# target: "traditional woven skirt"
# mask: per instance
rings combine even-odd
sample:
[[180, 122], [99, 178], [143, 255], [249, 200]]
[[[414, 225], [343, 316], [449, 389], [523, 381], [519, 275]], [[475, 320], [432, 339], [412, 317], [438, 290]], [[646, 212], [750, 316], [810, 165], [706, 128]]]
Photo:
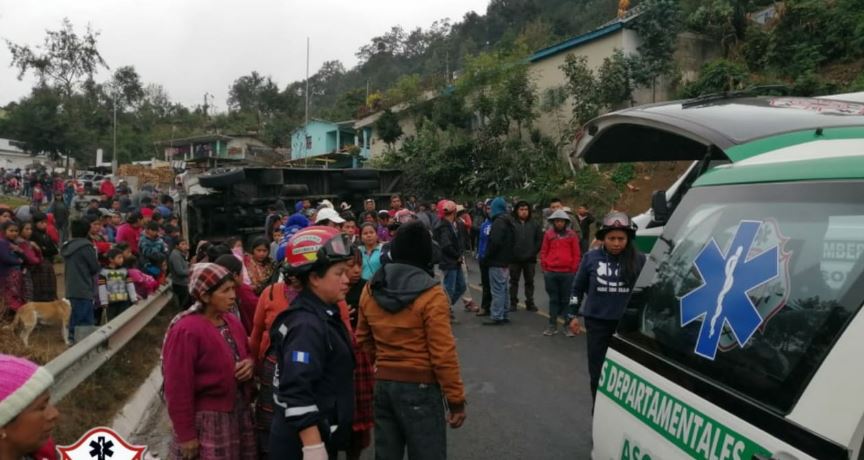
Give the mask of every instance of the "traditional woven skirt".
[[[251, 411], [248, 405], [242, 402], [242, 397], [238, 395], [238, 399], [232, 412], [198, 411], [195, 415], [195, 423], [198, 435], [199, 448], [198, 459], [203, 460], [257, 460], [258, 456], [256, 445], [254, 426]], [[179, 460], [183, 460], [181, 449], [175, 438], [171, 450], [171, 458]]]
[[41, 264], [31, 267], [30, 271], [33, 287], [33, 301], [42, 302], [49, 302], [57, 300], [57, 279], [53, 263], [48, 260], [44, 260]]
[[267, 354], [260, 364], [256, 367], [256, 378], [259, 384], [259, 388], [255, 406], [255, 429], [257, 434], [258, 448], [260, 453], [259, 457], [263, 460], [268, 458], [269, 450], [269, 437], [272, 423], [274, 406], [273, 397], [273, 378], [275, 373], [276, 363], [274, 356]]
[[10, 270], [0, 281], [0, 286], [2, 286], [3, 305], [7, 308], [17, 312], [18, 309], [26, 303], [24, 295], [25, 285], [22, 272], [19, 268], [18, 270]]

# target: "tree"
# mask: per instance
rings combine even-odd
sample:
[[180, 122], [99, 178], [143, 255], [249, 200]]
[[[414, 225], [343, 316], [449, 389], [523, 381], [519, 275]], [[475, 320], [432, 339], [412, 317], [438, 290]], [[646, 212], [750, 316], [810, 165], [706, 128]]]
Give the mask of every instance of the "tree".
[[598, 70], [597, 75], [598, 91], [599, 103], [606, 108], [613, 109], [623, 103], [629, 103], [632, 98], [632, 93], [634, 89], [633, 75], [633, 58], [630, 56], [625, 56], [621, 50], [616, 49], [611, 57], [606, 57]]
[[137, 72], [133, 66], [124, 66], [116, 69], [112, 77], [110, 84], [112, 88], [112, 96], [116, 96], [119, 107], [123, 108], [135, 106], [141, 102], [145, 94], [143, 86], [139, 76]]
[[92, 80], [95, 73], [101, 68], [109, 68], [97, 48], [98, 32], [93, 32], [89, 26], [82, 37], [77, 34], [68, 18], [63, 18], [60, 30], [48, 30], [42, 45], [34, 48], [24, 45], [15, 44], [7, 40], [7, 44], [12, 56], [11, 66], [17, 68], [19, 81], [29, 71], [33, 70], [41, 84], [56, 86], [62, 88], [66, 96], [72, 95], [76, 85], [83, 80]]
[[566, 77], [566, 85], [573, 102], [572, 110], [573, 116], [572, 122], [577, 128], [599, 115], [601, 104], [597, 81], [593, 72], [588, 66], [586, 57], [570, 54], [565, 57], [565, 64], [560, 66]]
[[55, 159], [61, 153], [73, 150], [80, 145], [70, 134], [67, 124], [68, 120], [64, 113], [61, 96], [57, 90], [46, 86], [35, 88], [29, 96], [16, 103], [10, 104], [7, 108], [7, 116], [0, 121], [0, 137], [7, 137], [22, 142], [24, 150], [34, 154], [45, 152]]
[[399, 119], [397, 115], [393, 113], [390, 109], [386, 109], [375, 123], [375, 128], [377, 131], [380, 138], [392, 148], [393, 144], [404, 134], [399, 123]]
[[682, 28], [682, 16], [678, 0], [645, 0], [642, 4], [643, 11], [636, 23], [636, 29], [642, 42], [638, 48], [640, 57], [634, 63], [634, 77], [639, 85], [656, 89], [656, 82], [658, 78], [670, 75], [675, 69], [673, 57], [678, 35]]

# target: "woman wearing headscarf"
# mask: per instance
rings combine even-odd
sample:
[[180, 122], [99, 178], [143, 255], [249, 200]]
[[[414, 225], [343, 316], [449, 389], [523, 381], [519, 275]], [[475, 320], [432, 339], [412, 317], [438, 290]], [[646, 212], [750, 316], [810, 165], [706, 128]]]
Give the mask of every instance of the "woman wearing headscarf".
[[[51, 403], [49, 391], [53, 383], [53, 377], [49, 371], [25, 359], [0, 353], [0, 458], [12, 460], [40, 460], [54, 457], [50, 435], [58, 420], [59, 412]], [[43, 454], [47, 449], [49, 457]]]
[[250, 401], [254, 361], [249, 355], [245, 331], [239, 320], [229, 312], [235, 301], [235, 277], [228, 269], [213, 263], [200, 263], [193, 267], [189, 283], [190, 294], [196, 303], [173, 319], [167, 332], [162, 353], [165, 397], [174, 435], [171, 456], [176, 459], [257, 459]]

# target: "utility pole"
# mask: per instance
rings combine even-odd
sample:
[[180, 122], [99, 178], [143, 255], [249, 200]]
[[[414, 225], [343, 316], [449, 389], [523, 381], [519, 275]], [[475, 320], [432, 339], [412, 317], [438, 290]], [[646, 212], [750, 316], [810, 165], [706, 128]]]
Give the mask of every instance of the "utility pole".
[[305, 164], [305, 159], [308, 154], [308, 145], [307, 141], [308, 135], [309, 113], [309, 91], [310, 53], [310, 38], [307, 36], [307, 48], [306, 71], [305, 108], [304, 138], [303, 140], [304, 150], [304, 162]]
[[118, 161], [117, 150], [117, 94], [115, 89], [113, 96], [113, 139], [112, 162], [112, 174], [115, 175], [117, 174], [117, 165]]
[[205, 93], [203, 97], [204, 98], [203, 113], [206, 118], [208, 115], [208, 106], [209, 108], [208, 101], [208, 96], [212, 98], [212, 95], [206, 92]]

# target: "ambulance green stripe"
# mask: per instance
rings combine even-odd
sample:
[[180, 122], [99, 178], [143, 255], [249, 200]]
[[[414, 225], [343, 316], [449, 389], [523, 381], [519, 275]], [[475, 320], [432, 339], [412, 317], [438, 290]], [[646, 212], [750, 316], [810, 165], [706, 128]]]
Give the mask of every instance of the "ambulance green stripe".
[[692, 458], [708, 460], [750, 460], [754, 454], [761, 454], [767, 458], [771, 458], [771, 454], [762, 446], [667, 393], [613, 361], [607, 358], [603, 365], [598, 391], [616, 403], [644, 424], [665, 438]]

